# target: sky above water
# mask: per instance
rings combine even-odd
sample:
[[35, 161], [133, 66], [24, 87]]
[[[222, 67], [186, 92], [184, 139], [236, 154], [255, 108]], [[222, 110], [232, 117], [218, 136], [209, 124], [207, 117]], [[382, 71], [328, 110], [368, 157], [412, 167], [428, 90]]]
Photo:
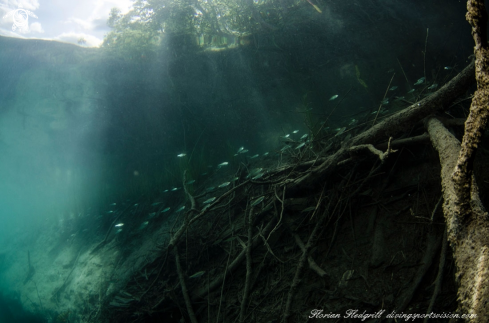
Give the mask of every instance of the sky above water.
[[[33, 38], [54, 40], [76, 44], [80, 38], [86, 39], [86, 46], [98, 46], [102, 43], [104, 35], [108, 33], [110, 29], [106, 24], [111, 8], [117, 7], [124, 13], [128, 12], [132, 2], [131, 0], [93, 0], [89, 1], [69, 0], [0, 0], [0, 35], [5, 36], [23, 38]], [[28, 15], [27, 20], [28, 28], [20, 28], [14, 25], [14, 14], [19, 13], [18, 9], [23, 9]], [[33, 17], [34, 14], [37, 18]]]

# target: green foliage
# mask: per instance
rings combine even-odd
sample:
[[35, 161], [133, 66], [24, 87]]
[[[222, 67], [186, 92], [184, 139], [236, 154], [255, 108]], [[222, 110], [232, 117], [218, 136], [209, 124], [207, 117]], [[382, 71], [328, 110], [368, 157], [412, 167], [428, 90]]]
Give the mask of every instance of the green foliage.
[[192, 35], [195, 40], [195, 45], [202, 47], [217, 47], [238, 46], [249, 42], [246, 37], [257, 32], [270, 32], [284, 25], [285, 20], [291, 22], [295, 19], [286, 19], [289, 10], [305, 4], [299, 0], [288, 2], [287, 6], [280, 0], [194, 0], [187, 1], [176, 0], [136, 0], [132, 10], [123, 16], [118, 8], [112, 8], [107, 24], [113, 29], [104, 40], [103, 47], [109, 50], [116, 50], [126, 58], [136, 59], [142, 55], [149, 55], [157, 49], [164, 34], [187, 36]]

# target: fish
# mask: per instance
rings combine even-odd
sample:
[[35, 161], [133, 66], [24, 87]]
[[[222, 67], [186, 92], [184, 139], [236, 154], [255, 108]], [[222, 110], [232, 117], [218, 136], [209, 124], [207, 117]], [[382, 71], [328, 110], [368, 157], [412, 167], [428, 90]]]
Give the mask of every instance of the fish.
[[255, 154], [255, 155], [249, 158], [253, 159], [259, 157], [259, 154]]
[[239, 180], [239, 177], [235, 177], [230, 181], [233, 182], [237, 180]]
[[264, 168], [255, 168], [251, 170], [249, 175], [251, 176], [255, 176], [255, 175], [260, 173], [263, 169]]
[[162, 204], [162, 202], [156, 202], [150, 205], [152, 206], [156, 206], [160, 204]]
[[453, 67], [447, 66], [444, 67], [445, 70], [449, 70], [453, 69]]
[[191, 180], [185, 183], [187, 184], [187, 185], [195, 183], [195, 180]]
[[200, 175], [203, 176], [204, 176], [208, 174], [209, 173], [205, 172]]
[[411, 89], [411, 90], [407, 92], [409, 94], [414, 92], [415, 90], [416, 89]]
[[118, 234], [122, 232], [123, 230], [122, 229], [118, 229], [116, 232], [116, 234]]
[[224, 162], [218, 165], [218, 167], [220, 167], [225, 166], [229, 164], [228, 162]]
[[298, 133], [300, 131], [298, 130], [294, 130], [293, 133], [294, 134]]
[[245, 149], [241, 151], [240, 154], [243, 154], [249, 151], [250, 150]]
[[115, 212], [111, 210], [106, 213], [112, 214], [110, 213], [114, 213]]
[[422, 78], [418, 79], [416, 83], [414, 83], [414, 85], [418, 85], [424, 83], [425, 79], [425, 77], [420, 77]]
[[185, 206], [182, 206], [176, 210], [175, 213], [178, 213], [184, 210], [185, 208]]
[[284, 146], [281, 150], [282, 152], [292, 147], [289, 145]]
[[313, 207], [309, 207], [303, 210], [301, 213], [308, 212], [312, 211], [316, 209], [316, 207], [312, 206]]
[[266, 156], [270, 153], [268, 152], [266, 152], [262, 155], [265, 156]]
[[149, 221], [146, 221], [142, 223], [139, 228], [140, 230], [145, 228], [149, 223]]
[[203, 202], [203, 204], [208, 204], [213, 202], [216, 198], [217, 197], [212, 197], [208, 199]]
[[182, 153], [178, 155], [176, 156], [180, 158], [186, 156], [186, 154], [184, 153]]
[[331, 101], [336, 99], [340, 96], [338, 95], [334, 95], [328, 100]]
[[117, 204], [116, 203], [112, 203], [112, 204], [109, 205], [111, 206], [116, 206]]
[[349, 125], [352, 125], [358, 122], [357, 121], [356, 119], [352, 119], [349, 123]]
[[189, 277], [191, 279], [200, 277], [204, 275], [205, 273], [205, 271], [200, 271], [196, 273]]
[[172, 188], [171, 191], [175, 191], [179, 189], [177, 188]]
[[303, 147], [303, 145], [304, 147], [306, 143], [304, 142], [302, 143], [295, 148], [295, 149], [299, 149]]
[[308, 136], [308, 134], [305, 134], [300, 138], [301, 140], [307, 138]]
[[252, 207], [257, 205], [263, 201], [264, 200], [264, 196], [261, 196], [261, 197], [257, 199], [253, 202], [251, 204]]
[[346, 129], [346, 127], [341, 127], [343, 128], [338, 128], [337, 131], [338, 132], [334, 135], [337, 136], [343, 133]]
[[253, 180], [261, 178], [264, 174], [263, 172], [261, 173], [259, 173], [253, 177], [252, 178]]
[[166, 190], [162, 191], [165, 193], [169, 191], [167, 188]]
[[389, 90], [389, 91], [393, 91], [397, 89], [399, 87], [397, 86], [392, 86]]
[[168, 207], [164, 209], [160, 212], [162, 213], [166, 212], [170, 210], [170, 207]]
[[283, 137], [286, 138], [287, 138], [291, 135], [289, 134], [288, 134]]
[[385, 105], [389, 104], [389, 100], [387, 97], [386, 99], [382, 100], [381, 104], [384, 105]]
[[388, 75], [390, 73], [392, 73], [396, 70], [393, 68], [392, 68], [387, 71]]
[[120, 227], [124, 226], [124, 223], [119, 223], [114, 226], [116, 227]]
[[153, 213], [149, 213], [148, 215], [150, 218], [155, 216], [156, 214], [156, 212], [151, 212]]
[[230, 183], [231, 182], [225, 182], [221, 184], [217, 187], [222, 188], [228, 186]]
[[431, 90], [435, 89], [439, 86], [437, 85], [439, 84], [435, 83], [428, 87], [429, 90]]
[[239, 153], [244, 150], [244, 147], [240, 147], [237, 152], [238, 153]]
[[205, 190], [208, 192], [210, 192], [215, 190], [215, 187], [213, 186], [208, 188]]

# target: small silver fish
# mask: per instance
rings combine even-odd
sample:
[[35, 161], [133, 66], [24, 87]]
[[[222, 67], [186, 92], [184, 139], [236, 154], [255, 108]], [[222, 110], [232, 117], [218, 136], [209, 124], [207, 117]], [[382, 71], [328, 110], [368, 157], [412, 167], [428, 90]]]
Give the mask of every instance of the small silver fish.
[[256, 168], [251, 170], [249, 175], [252, 176], [254, 176], [259, 173], [264, 169], [262, 168]]
[[195, 183], [195, 180], [191, 180], [185, 183], [187, 184], [187, 185]]
[[166, 190], [162, 191], [165, 193], [169, 191], [167, 188]]
[[172, 188], [171, 191], [177, 191], [179, 189], [177, 188]]
[[305, 147], [305, 142], [302, 143], [295, 148], [295, 149], [299, 149], [303, 147], [304, 145]]
[[149, 223], [149, 221], [146, 221], [142, 223], [139, 228], [140, 230], [145, 228]]
[[418, 79], [416, 83], [414, 83], [414, 85], [418, 85], [424, 83], [425, 79], [425, 77], [420, 77], [422, 78]]
[[387, 97], [386, 99], [382, 100], [381, 104], [384, 105], [385, 105], [389, 104], [389, 100]]
[[170, 210], [170, 207], [168, 207], [164, 209], [160, 212], [162, 213], [166, 212]]
[[253, 159], [259, 157], [259, 154], [255, 154], [255, 155], [249, 158]]
[[116, 206], [116, 203], [112, 203], [112, 204], [109, 205], [111, 206]]
[[416, 89], [411, 89], [411, 90], [407, 92], [409, 94], [414, 92], [415, 90]]
[[356, 119], [352, 119], [349, 123], [349, 125], [352, 125], [358, 122]]
[[230, 183], [231, 182], [226, 182], [221, 184], [217, 187], [222, 188], [228, 186]]
[[122, 232], [123, 230], [122, 229], [118, 229], [116, 232], [116, 234], [118, 234]]
[[152, 206], [156, 206], [160, 204], [162, 204], [162, 202], [156, 202], [150, 205]]
[[184, 210], [185, 208], [185, 206], [182, 206], [176, 210], [175, 213], [178, 213]]
[[186, 156], [186, 154], [184, 153], [180, 153], [182, 154], [177, 155], [177, 157], [181, 157], [179, 158]]
[[218, 165], [218, 167], [220, 167], [225, 166], [229, 164], [228, 162], [224, 162]]
[[241, 151], [240, 154], [243, 154], [249, 151], [250, 150], [245, 149]]
[[200, 271], [196, 273], [189, 277], [191, 279], [200, 277], [204, 275], [205, 273], [205, 271]]
[[284, 146], [281, 150], [282, 152], [292, 147], [289, 145]]
[[308, 136], [308, 134], [305, 134], [300, 138], [301, 140], [307, 138]]
[[208, 204], [212, 202], [217, 198], [215, 197], [211, 197], [213, 198], [210, 198], [203, 202], [203, 204]]
[[262, 155], [265, 156], [266, 156], [270, 153], [268, 152], [266, 152]]
[[399, 87], [397, 86], [392, 86], [389, 90], [389, 91], [393, 91], [397, 89]]
[[230, 181], [233, 182], [237, 180], [239, 180], [239, 177], [235, 177]]
[[337, 136], [343, 133], [346, 129], [346, 127], [341, 127], [343, 128], [338, 128], [337, 131], [338, 132], [334, 135]]
[[299, 132], [299, 130], [294, 130], [293, 133], [295, 134]]
[[444, 67], [445, 70], [449, 70], [453, 69], [453, 67], [447, 66]]
[[244, 147], [240, 147], [237, 152], [238, 153], [240, 153], [243, 149], [244, 151]]
[[257, 199], [253, 202], [252, 201], [251, 206], [255, 206], [262, 202], [264, 200], [264, 196], [261, 196], [261, 197]]
[[338, 95], [334, 95], [328, 100], [331, 101], [336, 99], [340, 96]]
[[253, 180], [261, 178], [261, 177], [266, 173], [262, 172], [257, 174], [253, 177], [252, 178]]
[[435, 89], [439, 86], [437, 85], [439, 84], [435, 83], [428, 87], [429, 90], [431, 90]]
[[286, 138], [287, 138], [291, 135], [289, 134], [288, 134], [283, 137]]
[[216, 189], [215, 188], [214, 186], [212, 187], [210, 187], [205, 190], [208, 192], [210, 192]]
[[124, 223], [119, 223], [114, 226], [116, 227], [120, 227], [124, 226]]

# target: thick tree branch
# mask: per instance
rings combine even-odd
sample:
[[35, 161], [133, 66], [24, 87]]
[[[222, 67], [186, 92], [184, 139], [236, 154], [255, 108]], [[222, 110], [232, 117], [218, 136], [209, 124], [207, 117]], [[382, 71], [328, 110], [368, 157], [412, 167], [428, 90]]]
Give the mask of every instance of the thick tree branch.
[[489, 115], [489, 50], [487, 40], [487, 14], [483, 0], [469, 0], [467, 3], [467, 21], [472, 25], [472, 34], [474, 39], [475, 45], [474, 53], [476, 58], [475, 63], [476, 78], [478, 88], [473, 97], [469, 115], [465, 124], [465, 131], [458, 160], [453, 175], [458, 202], [461, 206], [458, 216], [464, 219], [471, 214], [470, 205], [471, 178], [473, 171], [473, 161], [475, 157], [475, 153], [484, 131], [487, 126]]

